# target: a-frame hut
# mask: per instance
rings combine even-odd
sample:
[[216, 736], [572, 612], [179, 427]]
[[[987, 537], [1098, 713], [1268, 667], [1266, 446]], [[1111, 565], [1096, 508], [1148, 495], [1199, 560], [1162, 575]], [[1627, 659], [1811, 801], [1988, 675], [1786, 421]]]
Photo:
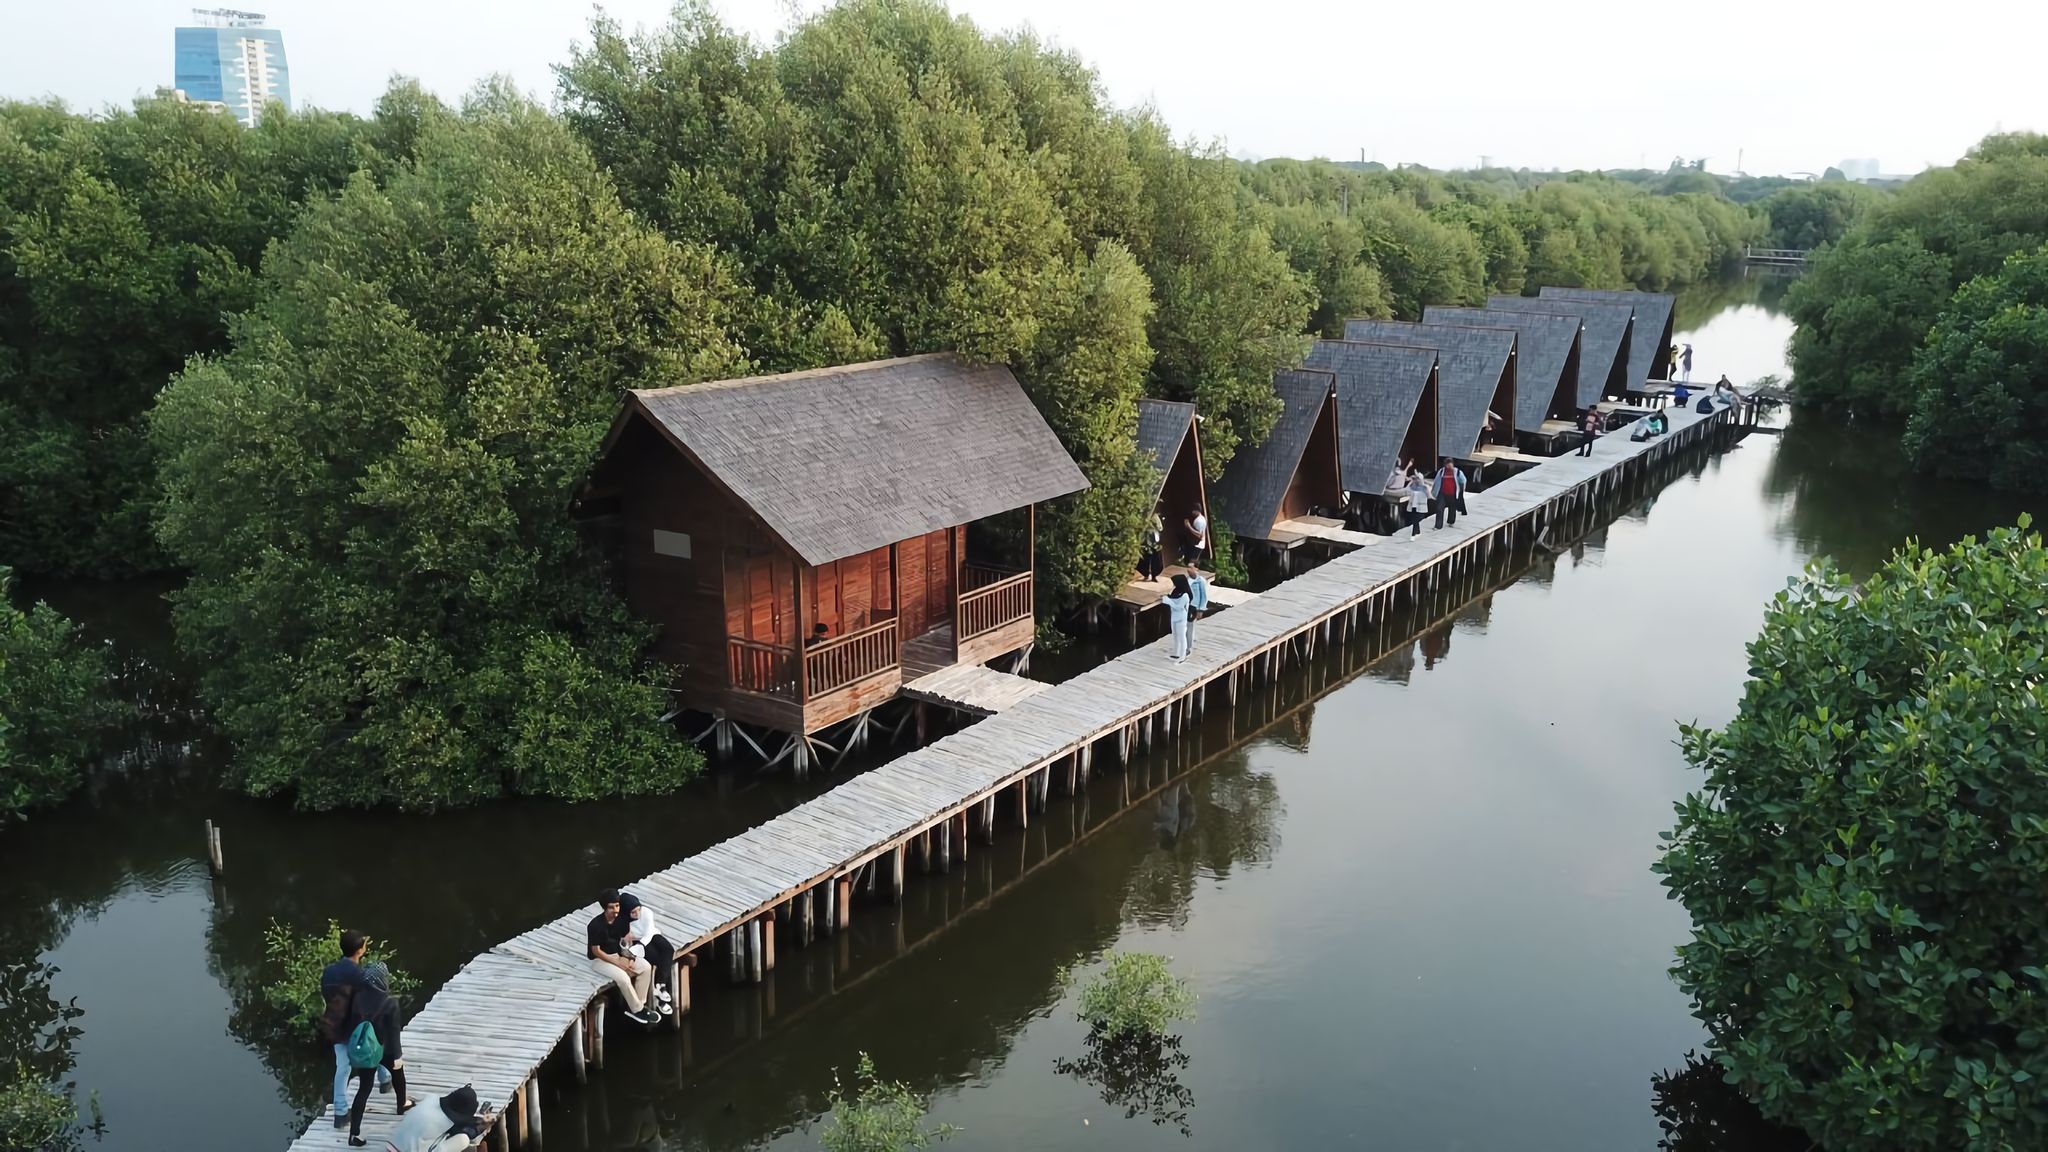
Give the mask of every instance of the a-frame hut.
[[1257, 445], [1241, 445], [1226, 467], [1212, 494], [1216, 514], [1241, 541], [1275, 541], [1275, 524], [1307, 515], [1316, 507], [1335, 508], [1344, 502], [1344, 488], [1341, 480], [1335, 375], [1327, 371], [1299, 369], [1276, 371], [1273, 383], [1283, 409], [1266, 441]]
[[1544, 436], [1544, 423], [1549, 420], [1570, 421], [1576, 411], [1577, 382], [1580, 359], [1582, 323], [1575, 317], [1448, 306], [1428, 306], [1424, 313], [1424, 324], [1502, 328], [1516, 333], [1516, 403], [1514, 419], [1516, 432], [1532, 437]]
[[1169, 557], [1179, 555], [1188, 541], [1186, 523], [1194, 512], [1199, 511], [1205, 519], [1210, 515], [1199, 444], [1197, 413], [1194, 404], [1143, 398], [1138, 403], [1137, 448], [1159, 475], [1154, 507], [1164, 526], [1162, 552]]
[[1629, 306], [1588, 301], [1498, 295], [1489, 297], [1487, 308], [1494, 311], [1516, 311], [1577, 316], [1583, 324], [1576, 407], [1583, 410], [1609, 395], [1620, 396], [1629, 392], [1628, 375], [1633, 311]]
[[1390, 473], [1404, 459], [1425, 472], [1432, 470], [1439, 455], [1439, 417], [1438, 354], [1431, 348], [1318, 339], [1311, 347], [1304, 367], [1334, 372], [1341, 443], [1342, 479], [1346, 491], [1376, 494], [1383, 492]]
[[1544, 298], [1627, 304], [1632, 308], [1633, 316], [1629, 363], [1629, 391], [1641, 393], [1650, 381], [1669, 381], [1675, 366], [1671, 362], [1670, 350], [1674, 341], [1675, 297], [1669, 294], [1626, 290], [1606, 290], [1544, 286], [1539, 294]]
[[925, 670], [992, 660], [1030, 645], [1035, 632], [1032, 534], [1037, 504], [1081, 490], [1088, 482], [1007, 369], [935, 354], [778, 375], [629, 392], [578, 500], [579, 515], [611, 529], [616, 568], [628, 606], [659, 629], [654, 652], [675, 667], [681, 705], [800, 737], [867, 712]]
[[1510, 330], [1366, 319], [1347, 319], [1344, 332], [1347, 341], [1404, 345], [1433, 349], [1438, 353], [1438, 453], [1465, 461], [1475, 460], [1477, 447], [1483, 443], [1512, 447], [1515, 442], [1517, 370], [1516, 335]]

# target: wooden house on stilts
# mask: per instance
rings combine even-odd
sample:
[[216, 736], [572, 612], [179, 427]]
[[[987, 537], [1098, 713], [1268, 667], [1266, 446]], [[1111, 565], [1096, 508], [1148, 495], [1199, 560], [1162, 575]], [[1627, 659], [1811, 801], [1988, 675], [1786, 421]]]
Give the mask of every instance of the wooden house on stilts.
[[1424, 313], [1424, 324], [1487, 327], [1512, 331], [1516, 339], [1516, 396], [1514, 427], [1523, 447], [1542, 450], [1560, 433], [1569, 429], [1575, 412], [1583, 324], [1575, 317], [1448, 306], [1429, 306]]
[[1276, 530], [1280, 523], [1310, 514], [1315, 508], [1339, 508], [1343, 502], [1335, 375], [1328, 371], [1298, 369], [1275, 372], [1274, 385], [1283, 409], [1265, 442], [1240, 446], [1225, 468], [1213, 493], [1216, 514], [1241, 542], [1285, 547], [1301, 538]]
[[1159, 475], [1153, 508], [1163, 527], [1162, 553], [1169, 558], [1179, 556], [1190, 542], [1187, 524], [1198, 511], [1206, 522], [1210, 510], [1199, 443], [1197, 414], [1194, 404], [1145, 398], [1138, 402], [1137, 448]]
[[1538, 297], [1497, 295], [1489, 297], [1487, 310], [1542, 313], [1577, 317], [1583, 325], [1576, 405], [1579, 411], [1596, 404], [1609, 395], [1618, 397], [1629, 393], [1628, 369], [1631, 352], [1633, 310], [1628, 305]]
[[1426, 474], [1433, 470], [1439, 455], [1440, 393], [1437, 351], [1431, 348], [1320, 339], [1310, 348], [1306, 366], [1331, 371], [1336, 378], [1343, 484], [1346, 491], [1378, 497], [1385, 491], [1390, 474], [1404, 460]]
[[629, 607], [659, 629], [654, 652], [675, 668], [681, 707], [711, 715], [722, 747], [741, 723], [784, 734], [783, 755], [806, 769], [816, 733], [851, 721], [856, 742], [870, 712], [918, 675], [1027, 650], [1034, 637], [1033, 537], [1036, 504], [1085, 489], [1087, 481], [1006, 368], [935, 354], [810, 371], [630, 392], [578, 502], [580, 514], [610, 527], [615, 569]]
[[1346, 341], [1401, 345], [1432, 349], [1437, 353], [1437, 453], [1476, 466], [1484, 463], [1477, 450], [1483, 444], [1512, 448], [1516, 442], [1517, 362], [1515, 333], [1506, 329], [1465, 327], [1354, 318], [1345, 322]]
[[1675, 297], [1669, 294], [1624, 290], [1604, 290], [1545, 286], [1540, 291], [1540, 298], [1628, 305], [1633, 310], [1627, 382], [1629, 393], [1644, 394], [1650, 382], [1669, 382], [1676, 366], [1671, 361], [1674, 332]]

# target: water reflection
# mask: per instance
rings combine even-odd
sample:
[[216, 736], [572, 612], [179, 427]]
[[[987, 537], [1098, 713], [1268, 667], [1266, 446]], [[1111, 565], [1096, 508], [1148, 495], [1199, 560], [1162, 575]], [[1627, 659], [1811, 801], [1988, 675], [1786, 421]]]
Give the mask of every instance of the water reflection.
[[1125, 1120], [1143, 1116], [1156, 1126], [1172, 1125], [1184, 1137], [1193, 1135], [1189, 1117], [1194, 1104], [1194, 1093], [1180, 1080], [1180, 1073], [1191, 1063], [1180, 1036], [1127, 1034], [1114, 1040], [1092, 1031], [1086, 1039], [1086, 1054], [1078, 1060], [1056, 1060], [1054, 1071], [1080, 1080], [1097, 1089], [1104, 1104], [1122, 1110]]
[[1665, 1152], [1810, 1152], [1818, 1146], [1801, 1130], [1767, 1121], [1748, 1099], [1726, 1082], [1719, 1066], [1696, 1053], [1688, 1053], [1680, 1069], [1652, 1077], [1653, 1108], [1662, 1134], [1656, 1146]]

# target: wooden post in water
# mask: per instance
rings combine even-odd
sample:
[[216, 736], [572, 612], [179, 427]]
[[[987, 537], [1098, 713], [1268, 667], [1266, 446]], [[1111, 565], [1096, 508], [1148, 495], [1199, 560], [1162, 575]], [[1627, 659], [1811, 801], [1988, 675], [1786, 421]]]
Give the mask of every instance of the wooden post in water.
[[601, 1070], [605, 1065], [605, 1026], [609, 996], [598, 1000], [591, 1014], [593, 1029], [593, 1042], [591, 1046], [592, 1063]]
[[843, 930], [850, 926], [851, 881], [850, 877], [840, 877], [836, 883], [837, 894], [836, 923], [838, 929]]
[[744, 926], [740, 926], [727, 933], [729, 978], [732, 983], [739, 983], [744, 979], [746, 962]]
[[764, 949], [764, 927], [760, 920], [755, 919], [746, 924], [747, 972], [750, 983], [759, 984], [763, 978], [765, 954]]
[[814, 925], [813, 921], [815, 888], [800, 893], [797, 897], [794, 912], [799, 947], [809, 947], [814, 937]]
[[837, 878], [829, 878], [823, 883], [824, 893], [823, 921], [822, 928], [827, 936], [836, 934], [839, 923], [838, 907], [839, 885]]
[[588, 1005], [579, 1014], [570, 1030], [571, 1059], [573, 1071], [579, 1084], [587, 1083], [588, 1077], [585, 1052], [586, 1048], [586, 1034], [589, 1028], [588, 1020], [590, 1009]]
[[678, 957], [674, 966], [671, 982], [671, 990], [674, 1002], [674, 1017], [676, 1029], [681, 1030], [683, 1016], [687, 1015], [690, 1010], [690, 975], [696, 959], [693, 954]]
[[898, 842], [891, 851], [890, 899], [892, 903], [901, 905], [905, 884], [907, 865], [907, 845], [903, 842]]
[[763, 971], [772, 972], [776, 965], [776, 950], [775, 943], [776, 923], [772, 914], [761, 919], [762, 957]]
[[542, 1130], [542, 1113], [539, 1077], [535, 1075], [529, 1079], [523, 1091], [526, 1098], [527, 1108], [527, 1130], [526, 1135], [527, 1147], [538, 1152], [543, 1147]]
[[529, 1140], [530, 1126], [527, 1085], [522, 1083], [513, 1090], [513, 1095], [501, 1117], [501, 1121], [508, 1129], [508, 1140], [514, 1148], [525, 1148]]
[[225, 873], [220, 829], [208, 818], [204, 824], [204, 841], [211, 874], [217, 878]]

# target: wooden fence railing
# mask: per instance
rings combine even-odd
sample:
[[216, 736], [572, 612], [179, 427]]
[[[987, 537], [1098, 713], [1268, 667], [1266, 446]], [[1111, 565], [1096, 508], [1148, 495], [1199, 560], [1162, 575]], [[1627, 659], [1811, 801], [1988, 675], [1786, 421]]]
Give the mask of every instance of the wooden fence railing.
[[1018, 575], [1023, 574], [1021, 569], [974, 562], [965, 562], [962, 567], [961, 592], [970, 592]]
[[897, 666], [899, 661], [897, 620], [892, 617], [860, 630], [807, 649], [804, 654], [809, 698], [813, 699]]
[[728, 636], [729, 679], [733, 687], [740, 690], [795, 699], [797, 694], [796, 652], [793, 648]]
[[1029, 572], [1005, 576], [977, 587], [970, 578], [978, 566], [968, 565], [969, 589], [957, 598], [955, 628], [956, 644], [1033, 615], [1033, 579]]

